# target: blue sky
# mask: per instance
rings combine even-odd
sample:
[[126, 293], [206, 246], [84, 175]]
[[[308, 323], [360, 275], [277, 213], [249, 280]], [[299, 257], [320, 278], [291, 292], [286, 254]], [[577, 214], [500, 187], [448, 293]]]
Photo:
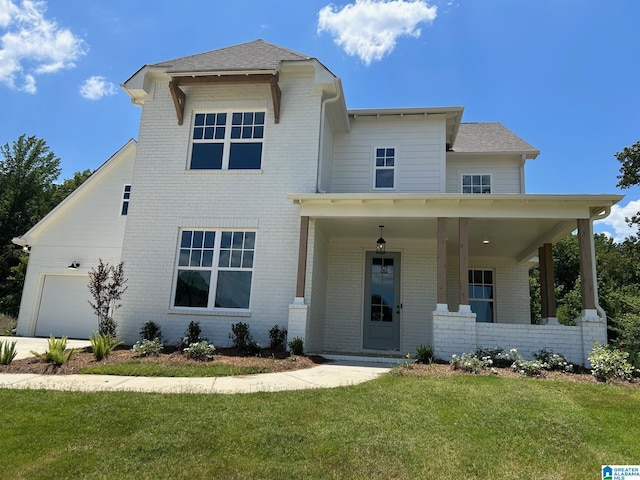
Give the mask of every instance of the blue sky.
[[620, 239], [636, 230], [627, 228], [623, 218], [640, 210], [640, 187], [622, 191], [616, 187], [619, 164], [613, 154], [640, 140], [640, 42], [637, 32], [640, 2], [633, 0], [598, 1], [592, 0], [348, 0], [332, 3], [313, 0], [268, 0], [201, 1], [83, 0], [43, 1], [0, 0], [0, 144], [10, 143], [23, 133], [43, 138], [62, 161], [61, 180], [80, 170], [96, 168], [131, 138], [137, 138], [140, 113], [119, 86], [143, 65], [250, 41], [259, 38], [317, 58], [342, 80], [348, 108], [465, 106], [463, 121], [499, 121], [541, 151], [539, 158], [526, 164], [527, 193], [623, 193], [627, 196], [597, 228]]

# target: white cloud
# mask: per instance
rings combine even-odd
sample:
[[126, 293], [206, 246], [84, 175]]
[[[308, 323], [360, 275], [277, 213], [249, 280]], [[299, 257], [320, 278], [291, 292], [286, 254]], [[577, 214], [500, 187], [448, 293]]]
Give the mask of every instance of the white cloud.
[[79, 92], [82, 97], [89, 100], [97, 100], [105, 96], [115, 95], [118, 91], [117, 86], [113, 83], [107, 82], [105, 78], [101, 76], [93, 76], [88, 78], [80, 88]]
[[421, 31], [417, 26], [421, 23], [431, 23], [436, 18], [437, 7], [431, 6], [424, 0], [355, 0], [355, 3], [345, 5], [340, 9], [331, 4], [324, 7], [318, 13], [318, 33], [326, 31], [332, 35], [335, 43], [344, 49], [347, 54], [358, 56], [367, 66], [373, 61], [378, 61], [394, 50], [398, 37], [405, 36], [420, 37]]
[[624, 218], [629, 218], [637, 214], [640, 210], [640, 200], [629, 201], [625, 206], [616, 205], [612, 206], [610, 215], [605, 219], [594, 222], [594, 229], [611, 237], [618, 242], [622, 242], [627, 236], [636, 235], [638, 231], [638, 227], [629, 227]]
[[12, 88], [16, 88], [32, 94], [36, 92], [36, 75], [56, 72], [62, 69], [75, 67], [74, 61], [86, 53], [86, 46], [83, 40], [75, 35], [68, 29], [60, 27], [56, 21], [45, 19], [46, 2], [39, 0], [24, 0], [20, 3], [16, 3], [12, 0], [0, 0], [0, 81]]

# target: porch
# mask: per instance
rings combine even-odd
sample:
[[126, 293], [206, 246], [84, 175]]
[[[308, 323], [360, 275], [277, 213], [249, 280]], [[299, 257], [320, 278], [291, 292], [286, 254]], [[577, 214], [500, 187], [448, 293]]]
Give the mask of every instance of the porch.
[[[606, 317], [597, 302], [594, 262], [592, 224], [594, 218], [608, 213], [608, 204], [618, 200], [601, 196], [573, 196], [558, 208], [558, 196], [487, 195], [482, 198], [459, 195], [419, 196], [398, 195], [393, 198], [368, 198], [322, 194], [297, 196], [293, 200], [301, 205], [299, 264], [296, 297], [289, 310], [289, 337], [303, 337], [307, 351], [315, 353], [354, 353], [402, 357], [423, 344], [433, 346], [436, 356], [443, 359], [481, 347], [517, 348], [526, 358], [532, 351], [546, 348], [565, 355], [573, 363], [583, 364], [594, 340], [606, 341]], [[583, 314], [574, 327], [558, 325], [555, 315], [551, 245], [577, 228], [580, 240], [580, 256], [583, 273]], [[544, 325], [531, 325], [528, 274], [530, 260], [536, 256], [540, 258]], [[379, 225], [384, 225], [385, 254], [375, 253], [376, 239], [380, 236]]]

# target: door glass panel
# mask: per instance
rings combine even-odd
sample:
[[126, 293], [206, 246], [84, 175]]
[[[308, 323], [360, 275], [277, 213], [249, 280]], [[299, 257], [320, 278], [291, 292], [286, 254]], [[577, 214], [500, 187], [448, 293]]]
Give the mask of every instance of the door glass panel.
[[372, 269], [370, 281], [371, 285], [371, 321], [378, 322], [393, 322], [394, 286], [394, 270], [393, 259], [374, 258], [372, 261]]

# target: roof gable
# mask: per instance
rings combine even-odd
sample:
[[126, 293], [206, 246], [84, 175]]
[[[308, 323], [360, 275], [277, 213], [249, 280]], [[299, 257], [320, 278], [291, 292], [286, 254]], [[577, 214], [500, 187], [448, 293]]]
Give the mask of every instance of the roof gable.
[[460, 125], [456, 139], [451, 149], [452, 152], [459, 153], [515, 153], [524, 154], [529, 158], [534, 158], [541, 152], [529, 144], [498, 122], [476, 123], [464, 123], [463, 121]]
[[165, 67], [167, 73], [209, 72], [224, 71], [246, 71], [277, 70], [282, 61], [308, 60], [310, 57], [259, 39], [254, 41], [219, 49], [166, 61], [151, 65], [153, 67]]

